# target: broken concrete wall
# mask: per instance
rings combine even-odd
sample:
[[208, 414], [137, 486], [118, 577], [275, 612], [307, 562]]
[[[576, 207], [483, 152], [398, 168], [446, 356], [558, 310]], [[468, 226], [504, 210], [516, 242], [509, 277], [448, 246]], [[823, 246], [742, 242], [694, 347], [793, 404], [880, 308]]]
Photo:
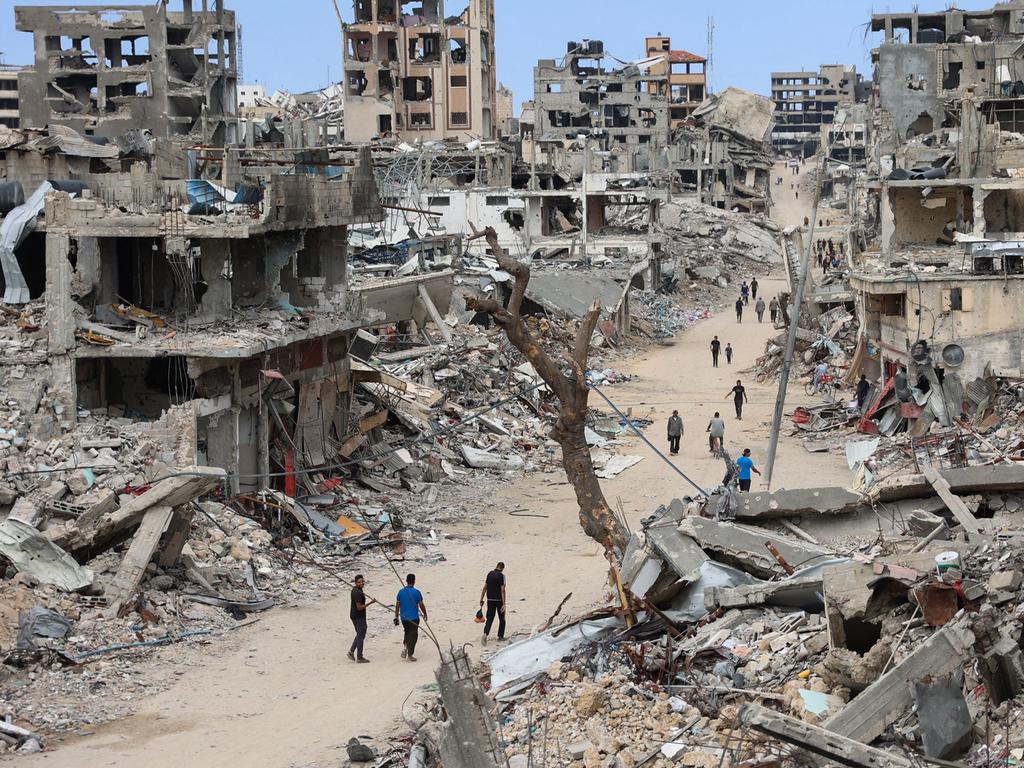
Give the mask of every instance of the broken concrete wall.
[[879, 60], [875, 71], [879, 86], [881, 107], [891, 116], [892, 132], [891, 136], [880, 136], [883, 154], [892, 153], [899, 143], [916, 135], [928, 133], [942, 125], [945, 118], [945, 110], [937, 93], [936, 46], [928, 44], [914, 45], [883, 44], [879, 48]]

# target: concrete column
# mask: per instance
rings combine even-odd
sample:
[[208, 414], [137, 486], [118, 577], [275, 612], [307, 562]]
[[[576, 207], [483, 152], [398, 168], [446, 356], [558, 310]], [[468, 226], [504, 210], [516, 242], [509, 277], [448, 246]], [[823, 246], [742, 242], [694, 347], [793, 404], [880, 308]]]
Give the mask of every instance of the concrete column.
[[270, 431], [269, 403], [262, 399], [257, 405], [257, 471], [259, 475], [258, 482], [259, 490], [269, 486], [270, 461], [269, 451]]
[[986, 200], [990, 192], [975, 187], [973, 195], [973, 226], [971, 234], [977, 237], [983, 238], [987, 237], [987, 226], [984, 208]]
[[71, 293], [72, 266], [68, 259], [69, 237], [49, 231], [46, 236], [46, 282], [45, 301], [48, 335], [48, 350], [51, 355], [64, 354], [75, 347], [74, 337], [75, 323]]
[[225, 264], [230, 258], [230, 241], [223, 239], [206, 239], [201, 241], [201, 267], [202, 277], [208, 287], [200, 302], [199, 311], [204, 317], [212, 319], [229, 316], [232, 304], [231, 281], [222, 277]]

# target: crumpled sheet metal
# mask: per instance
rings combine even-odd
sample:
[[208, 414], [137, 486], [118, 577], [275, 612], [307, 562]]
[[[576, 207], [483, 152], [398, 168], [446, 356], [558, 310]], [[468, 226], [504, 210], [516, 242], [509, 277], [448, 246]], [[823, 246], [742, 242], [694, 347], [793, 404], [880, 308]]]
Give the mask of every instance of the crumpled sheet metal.
[[491, 686], [499, 700], [510, 698], [519, 689], [544, 672], [553, 664], [587, 643], [601, 641], [624, 626], [623, 620], [617, 617], [581, 621], [574, 624], [555, 628], [510, 645], [494, 654], [488, 662], [491, 670]]
[[26, 573], [42, 583], [53, 585], [64, 591], [73, 592], [91, 586], [94, 578], [93, 572], [75, 562], [73, 558], [33, 527], [19, 520], [7, 519], [0, 523], [0, 554], [12, 563], [19, 572]]

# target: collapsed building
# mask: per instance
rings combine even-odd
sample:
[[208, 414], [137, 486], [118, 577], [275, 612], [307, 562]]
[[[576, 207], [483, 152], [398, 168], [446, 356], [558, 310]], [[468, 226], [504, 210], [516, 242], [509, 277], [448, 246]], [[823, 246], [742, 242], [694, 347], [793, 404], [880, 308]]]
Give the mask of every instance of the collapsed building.
[[442, 0], [403, 2], [399, 0], [353, 0], [355, 21], [344, 25], [343, 44], [347, 141], [360, 142], [393, 134], [406, 140], [432, 141], [450, 137], [466, 140], [495, 138], [497, 127], [496, 106], [495, 21], [493, 0], [468, 0], [458, 13], [450, 13]]

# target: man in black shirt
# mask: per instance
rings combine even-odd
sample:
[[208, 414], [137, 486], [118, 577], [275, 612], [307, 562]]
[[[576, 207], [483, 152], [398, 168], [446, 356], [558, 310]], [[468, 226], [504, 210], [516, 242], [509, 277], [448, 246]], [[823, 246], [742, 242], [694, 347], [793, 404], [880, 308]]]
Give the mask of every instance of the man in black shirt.
[[721, 348], [721, 344], [717, 336], [714, 337], [710, 345], [711, 353], [712, 353], [713, 367], [719, 367], [718, 364]]
[[498, 641], [504, 640], [506, 625], [506, 585], [503, 573], [505, 567], [503, 562], [499, 562], [494, 570], [487, 574], [481, 593], [480, 606], [483, 607], [486, 599], [486, 621], [481, 642], [485, 646], [496, 614], [499, 620], [498, 631]]
[[363, 575], [357, 575], [354, 581], [355, 585], [351, 592], [350, 617], [355, 629], [356, 635], [348, 653], [348, 658], [359, 663], [368, 663], [369, 660], [363, 656], [363, 646], [367, 631], [366, 610], [368, 604], [375, 601], [367, 601], [363, 590], [365, 583]]
[[742, 420], [742, 411], [744, 403], [748, 399], [744, 388], [742, 384], [741, 380], [737, 380], [736, 384], [729, 393], [733, 396], [737, 420]]

